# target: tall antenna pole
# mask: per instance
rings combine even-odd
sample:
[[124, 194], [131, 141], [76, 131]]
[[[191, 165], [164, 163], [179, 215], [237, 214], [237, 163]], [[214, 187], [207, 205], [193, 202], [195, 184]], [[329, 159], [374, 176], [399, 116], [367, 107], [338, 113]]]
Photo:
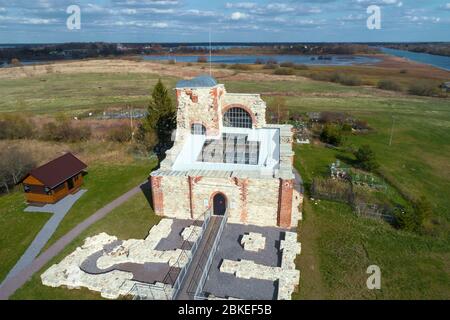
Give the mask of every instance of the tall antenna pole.
[[212, 75], [212, 60], [211, 62], [212, 57], [212, 53], [211, 36], [211, 27], [209, 30], [209, 72], [211, 77]]

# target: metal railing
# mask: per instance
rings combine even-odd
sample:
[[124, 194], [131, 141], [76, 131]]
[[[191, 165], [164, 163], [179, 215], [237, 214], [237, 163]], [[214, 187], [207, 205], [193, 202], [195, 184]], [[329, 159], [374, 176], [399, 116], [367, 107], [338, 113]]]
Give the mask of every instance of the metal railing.
[[218, 248], [219, 243], [228, 219], [228, 210], [227, 210], [222, 220], [214, 241], [209, 253], [206, 263], [204, 264], [202, 274], [196, 289], [194, 296], [194, 300], [205, 300], [209, 298], [203, 293], [204, 286], [208, 277], [211, 266], [216, 253]]
[[[208, 226], [211, 218], [212, 213], [210, 209], [208, 209], [192, 223], [197, 226], [203, 217], [202, 228], [199, 235], [195, 229], [193, 229], [187, 239], [183, 243], [181, 247], [181, 253], [178, 257], [177, 260], [170, 268], [164, 279], [162, 284], [135, 283], [128, 294], [132, 295], [134, 300], [172, 300], [176, 298], [195, 254]], [[173, 288], [167, 293], [168, 286], [164, 284], [173, 284]], [[164, 295], [160, 294], [163, 290]], [[195, 241], [191, 240], [197, 237]]]
[[138, 282], [140, 283], [135, 283], [130, 291], [130, 295], [132, 295], [134, 300], [169, 300], [171, 294], [166, 292], [166, 287], [163, 283], [153, 284], [142, 283]]

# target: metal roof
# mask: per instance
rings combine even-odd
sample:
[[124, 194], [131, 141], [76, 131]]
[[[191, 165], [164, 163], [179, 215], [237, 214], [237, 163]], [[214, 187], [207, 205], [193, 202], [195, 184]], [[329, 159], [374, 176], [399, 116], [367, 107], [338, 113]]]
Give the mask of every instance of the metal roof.
[[195, 78], [188, 80], [182, 80], [180, 81], [176, 84], [176, 88], [189, 88], [208, 87], [213, 87], [217, 85], [218, 84], [216, 80], [212, 77], [208, 75], [202, 75]]
[[87, 165], [82, 162], [71, 153], [66, 153], [66, 154], [58, 158], [51, 161], [46, 164], [31, 171], [29, 174], [40, 181], [46, 186], [50, 188], [53, 188], [87, 168]]

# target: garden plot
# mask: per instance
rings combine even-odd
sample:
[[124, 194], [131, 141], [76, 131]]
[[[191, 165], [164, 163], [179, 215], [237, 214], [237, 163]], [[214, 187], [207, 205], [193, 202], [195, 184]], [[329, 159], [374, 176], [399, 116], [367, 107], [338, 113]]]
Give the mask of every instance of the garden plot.
[[[181, 233], [186, 229], [191, 229], [188, 221], [181, 221], [170, 219], [164, 219], [151, 229], [146, 239], [142, 240], [133, 239], [122, 241], [113, 236], [103, 233], [86, 239], [84, 244], [60, 262], [51, 267], [41, 275], [42, 283], [47, 286], [56, 287], [64, 286], [73, 289], [84, 287], [101, 293], [102, 297], [112, 299], [129, 294], [135, 284], [151, 284], [164, 288], [163, 292], [172, 292], [173, 280], [165, 275], [174, 268], [182, 268], [187, 262], [190, 251], [180, 249], [183, 243]], [[193, 234], [189, 241], [194, 241], [197, 234]], [[185, 256], [185, 259], [178, 259]]]

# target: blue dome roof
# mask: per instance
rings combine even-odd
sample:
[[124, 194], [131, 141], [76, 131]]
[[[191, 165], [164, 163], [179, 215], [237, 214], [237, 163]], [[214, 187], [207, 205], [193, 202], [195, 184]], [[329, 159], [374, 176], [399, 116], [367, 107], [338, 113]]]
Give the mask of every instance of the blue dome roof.
[[188, 80], [182, 80], [180, 81], [176, 84], [176, 88], [189, 88], [208, 87], [213, 87], [217, 85], [218, 84], [216, 80], [212, 77], [208, 75], [202, 75], [195, 78]]

